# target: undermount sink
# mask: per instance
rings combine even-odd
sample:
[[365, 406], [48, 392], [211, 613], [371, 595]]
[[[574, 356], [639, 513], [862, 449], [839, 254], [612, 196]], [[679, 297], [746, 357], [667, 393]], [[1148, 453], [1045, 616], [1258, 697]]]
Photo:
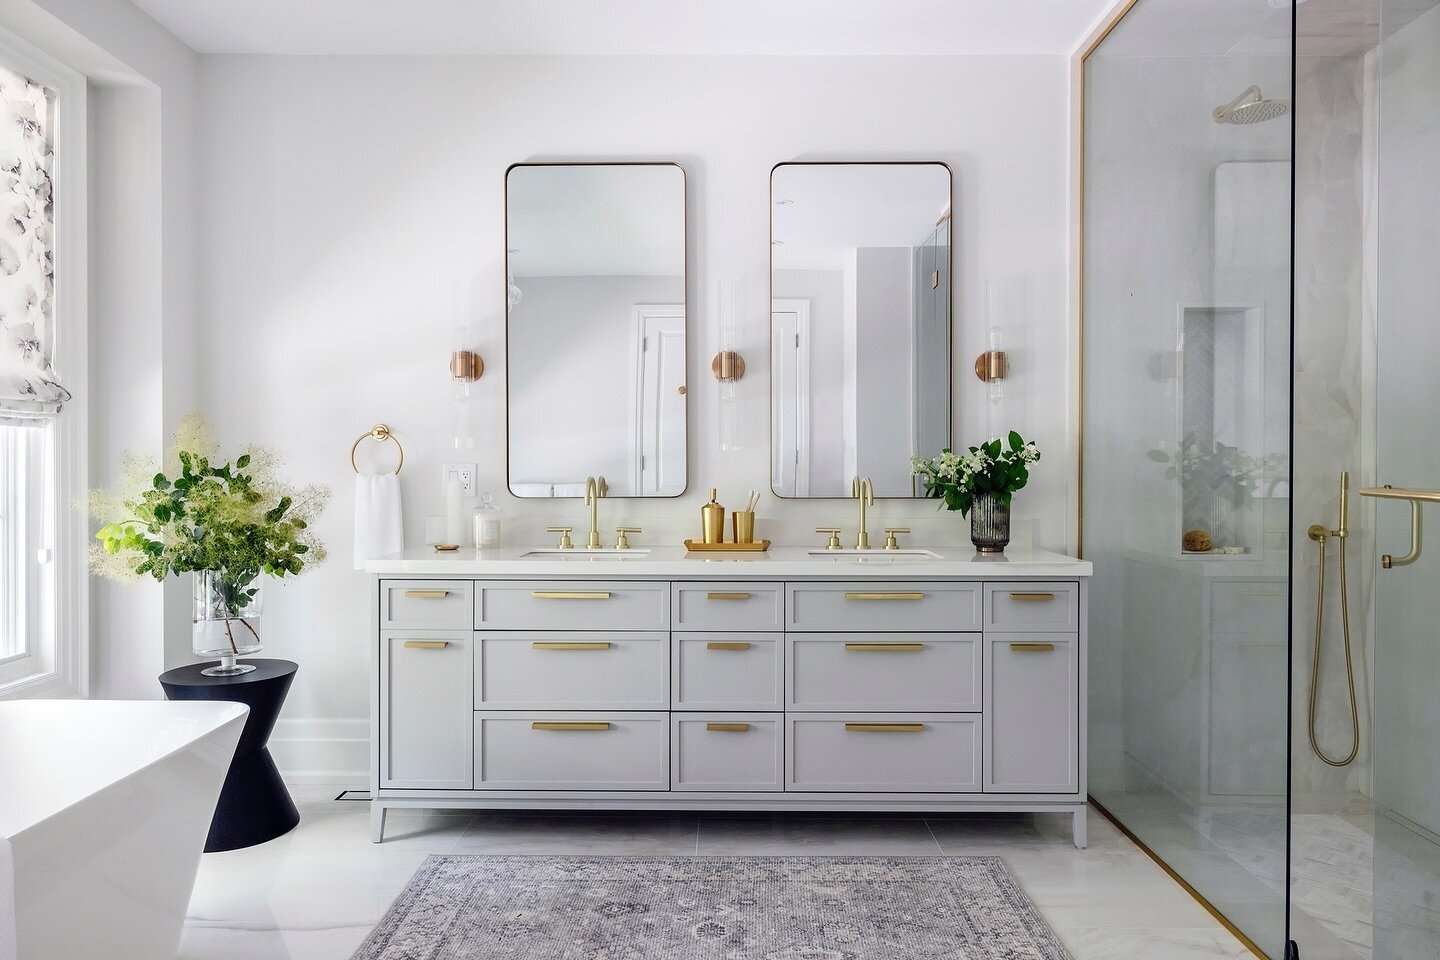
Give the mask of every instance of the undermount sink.
[[859, 550], [855, 549], [839, 549], [835, 550], [821, 549], [807, 551], [809, 556], [815, 558], [829, 558], [851, 560], [858, 562], [919, 561], [944, 559], [940, 554], [924, 549], [894, 549], [890, 550], [878, 549]]
[[606, 548], [591, 549], [577, 548], [543, 548], [528, 551], [520, 555], [520, 559], [573, 560], [601, 559], [614, 560], [646, 559], [650, 553], [649, 548], [628, 548], [624, 549]]

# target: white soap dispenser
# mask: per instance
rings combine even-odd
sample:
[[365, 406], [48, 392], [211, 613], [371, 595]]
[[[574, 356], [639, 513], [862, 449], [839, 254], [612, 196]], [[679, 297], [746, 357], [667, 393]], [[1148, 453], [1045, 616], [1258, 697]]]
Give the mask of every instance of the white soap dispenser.
[[492, 494], [486, 493], [481, 496], [478, 506], [473, 510], [473, 536], [476, 547], [482, 550], [499, 548], [501, 544], [501, 512], [493, 501]]

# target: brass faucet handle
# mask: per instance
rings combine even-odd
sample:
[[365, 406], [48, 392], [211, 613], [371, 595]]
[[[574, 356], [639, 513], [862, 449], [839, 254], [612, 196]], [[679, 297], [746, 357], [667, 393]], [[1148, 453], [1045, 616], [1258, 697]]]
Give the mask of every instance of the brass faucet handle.
[[840, 539], [841, 528], [835, 527], [817, 527], [815, 532], [829, 534], [825, 549], [830, 550], [838, 550], [843, 548]]
[[630, 549], [631, 545], [628, 539], [628, 534], [643, 532], [642, 528], [637, 527], [619, 526], [615, 528], [617, 535], [615, 549], [620, 550], [625, 550]]
[[558, 547], [560, 549], [573, 549], [573, 543], [570, 535], [574, 527], [566, 526], [553, 526], [545, 528], [547, 532], [562, 534]]
[[907, 527], [885, 527], [886, 538], [884, 548], [886, 550], [898, 550], [899, 546], [896, 535], [902, 533], [907, 534], [911, 532], [911, 528]]

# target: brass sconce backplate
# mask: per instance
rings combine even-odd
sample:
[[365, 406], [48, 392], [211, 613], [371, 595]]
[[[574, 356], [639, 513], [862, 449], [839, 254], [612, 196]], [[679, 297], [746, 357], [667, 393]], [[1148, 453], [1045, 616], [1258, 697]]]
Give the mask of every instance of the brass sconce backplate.
[[711, 366], [712, 372], [716, 379], [722, 382], [732, 382], [743, 378], [746, 368], [744, 358], [735, 351], [722, 351], [713, 358]]
[[469, 382], [477, 381], [483, 375], [484, 369], [483, 359], [475, 352], [467, 350], [452, 351], [450, 362], [450, 371], [452, 378]]
[[996, 350], [990, 350], [978, 355], [974, 365], [974, 372], [979, 380], [988, 383], [1006, 379], [1008, 371], [1007, 358], [1005, 352]]

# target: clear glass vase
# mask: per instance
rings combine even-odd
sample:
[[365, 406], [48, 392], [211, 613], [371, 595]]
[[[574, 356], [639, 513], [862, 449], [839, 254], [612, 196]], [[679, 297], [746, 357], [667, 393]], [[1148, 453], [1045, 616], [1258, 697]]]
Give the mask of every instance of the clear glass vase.
[[246, 584], [237, 584], [227, 577], [223, 571], [202, 571], [194, 574], [192, 617], [192, 650], [198, 658], [220, 658], [220, 663], [201, 671], [206, 676], [231, 676], [250, 672], [257, 668], [252, 665], [237, 663], [237, 657], [255, 654], [262, 649], [261, 630], [262, 603], [259, 577]]
[[992, 493], [977, 496], [972, 503], [970, 513], [972, 543], [979, 553], [1003, 553], [1010, 540], [1011, 506]]

